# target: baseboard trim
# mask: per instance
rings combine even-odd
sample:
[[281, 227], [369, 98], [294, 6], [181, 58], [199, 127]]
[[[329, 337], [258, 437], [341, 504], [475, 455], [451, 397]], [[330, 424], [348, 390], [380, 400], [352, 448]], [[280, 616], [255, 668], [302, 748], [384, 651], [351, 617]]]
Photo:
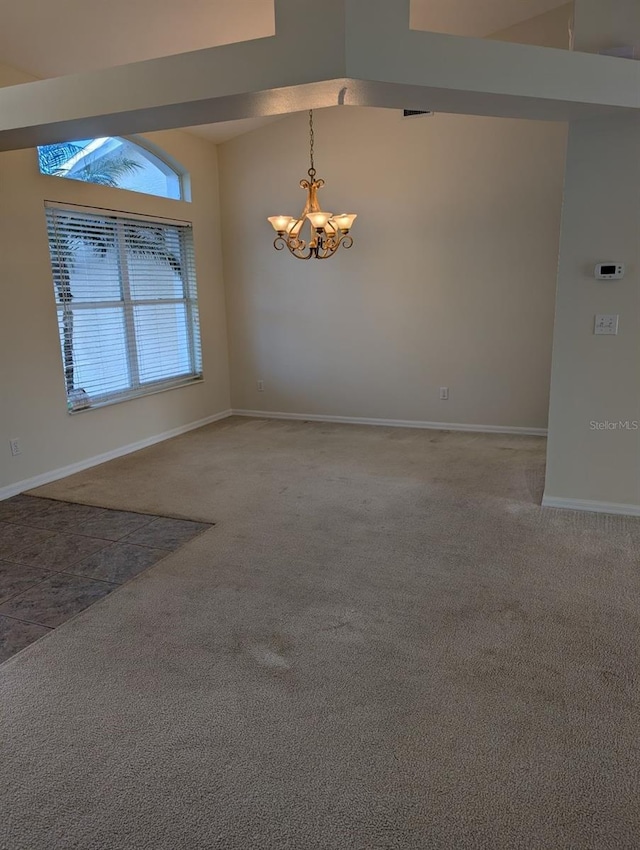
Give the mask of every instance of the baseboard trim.
[[231, 409], [197, 421], [127, 445], [64, 467], [0, 488], [0, 501], [23, 492], [43, 485], [96, 466], [109, 461], [132, 453], [188, 432], [227, 418], [232, 415]]
[[640, 517], [640, 505], [620, 503], [603, 502], [591, 500], [585, 500], [554, 497], [544, 495], [542, 502], [543, 507], [567, 509], [568, 510], [593, 512], [607, 514], [622, 515], [636, 517]]
[[237, 416], [254, 418], [320, 422], [418, 429], [519, 435], [526, 436], [547, 436], [547, 429], [505, 426], [481, 425], [421, 421], [411, 420], [396, 420], [356, 417], [350, 417], [327, 415], [289, 413], [238, 409], [233, 409], [232, 414]]

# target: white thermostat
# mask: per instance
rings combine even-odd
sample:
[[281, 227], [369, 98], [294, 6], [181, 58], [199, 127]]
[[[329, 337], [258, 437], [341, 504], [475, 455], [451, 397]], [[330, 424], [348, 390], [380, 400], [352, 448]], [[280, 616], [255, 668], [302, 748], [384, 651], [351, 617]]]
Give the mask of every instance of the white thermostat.
[[625, 268], [624, 264], [608, 263], [597, 264], [595, 271], [595, 277], [599, 280], [620, 280], [624, 278], [625, 272]]

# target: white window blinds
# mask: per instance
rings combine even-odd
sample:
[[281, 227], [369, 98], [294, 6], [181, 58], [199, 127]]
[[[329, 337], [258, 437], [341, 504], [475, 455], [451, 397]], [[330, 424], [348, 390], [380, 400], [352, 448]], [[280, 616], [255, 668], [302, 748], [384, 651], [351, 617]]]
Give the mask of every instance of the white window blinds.
[[179, 386], [202, 378], [201, 351], [192, 232], [190, 224], [47, 204], [46, 212], [65, 382], [69, 409], [73, 411]]

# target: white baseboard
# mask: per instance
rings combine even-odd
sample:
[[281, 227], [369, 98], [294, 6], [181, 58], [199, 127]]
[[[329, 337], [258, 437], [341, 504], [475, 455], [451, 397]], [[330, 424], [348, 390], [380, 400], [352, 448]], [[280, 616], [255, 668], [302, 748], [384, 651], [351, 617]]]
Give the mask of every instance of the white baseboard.
[[438, 422], [431, 422], [412, 420], [396, 420], [326, 415], [304, 414], [234, 409], [231, 413], [236, 416], [270, 419], [322, 422], [404, 428], [469, 432], [539, 436], [547, 436], [547, 429], [505, 426], [459, 424]]
[[571, 510], [630, 516], [636, 517], [640, 516], [640, 505], [620, 503], [603, 502], [591, 500], [584, 500], [553, 497], [544, 495], [542, 502], [542, 507], [558, 508]]
[[134, 452], [226, 418], [232, 415], [232, 410], [227, 410], [203, 419], [139, 441], [49, 472], [0, 488], [0, 500], [6, 499], [23, 492], [32, 489]]

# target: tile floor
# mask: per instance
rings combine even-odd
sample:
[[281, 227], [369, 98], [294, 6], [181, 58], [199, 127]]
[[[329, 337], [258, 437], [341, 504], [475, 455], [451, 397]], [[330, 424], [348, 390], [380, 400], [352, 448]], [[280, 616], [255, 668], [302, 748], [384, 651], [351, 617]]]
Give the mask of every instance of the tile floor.
[[0, 502], [0, 663], [160, 560], [212, 526], [209, 524], [100, 508], [22, 495]]

